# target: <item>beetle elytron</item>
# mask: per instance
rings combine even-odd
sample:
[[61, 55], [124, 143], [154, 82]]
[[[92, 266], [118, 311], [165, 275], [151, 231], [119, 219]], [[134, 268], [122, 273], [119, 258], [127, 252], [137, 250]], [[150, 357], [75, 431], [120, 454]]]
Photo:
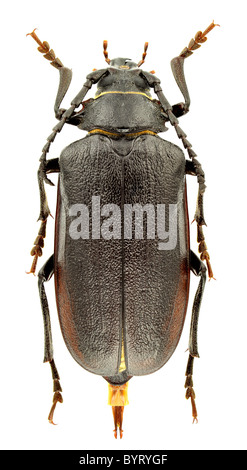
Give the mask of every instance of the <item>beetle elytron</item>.
[[[189, 357], [186, 372], [186, 399], [191, 398], [193, 421], [198, 421], [192, 377], [194, 357], [198, 357], [197, 338], [198, 315], [206, 279], [206, 264], [210, 279], [213, 275], [203, 232], [205, 223], [203, 211], [204, 173], [193, 149], [177, 119], [189, 111], [190, 100], [183, 69], [184, 59], [207, 40], [206, 36], [215, 26], [214, 22], [203, 32], [198, 32], [181, 54], [171, 61], [172, 72], [185, 101], [171, 106], [164, 95], [159, 80], [155, 75], [140, 68], [146, 57], [148, 43], [145, 43], [142, 58], [138, 64], [126, 58], [108, 59], [107, 41], [103, 41], [103, 51], [108, 67], [90, 73], [68, 110], [59, 107], [71, 83], [72, 72], [62, 64], [46, 41], [41, 42], [34, 31], [30, 34], [39, 45], [38, 49], [60, 73], [60, 81], [54, 108], [56, 117], [59, 121], [48, 138], [41, 155], [38, 176], [41, 203], [39, 220], [41, 225], [31, 253], [34, 258], [30, 272], [35, 273], [38, 257], [42, 255], [47, 219], [50, 213], [43, 183], [53, 184], [46, 175], [59, 171], [54, 253], [39, 272], [38, 281], [45, 331], [45, 349], [44, 362], [50, 362], [54, 386], [53, 404], [48, 418], [51, 423], [57, 402], [62, 402], [60, 379], [54, 362], [49, 311], [44, 285], [54, 273], [57, 305], [62, 334], [72, 356], [82, 367], [105, 378], [109, 385], [109, 403], [112, 407], [115, 427], [114, 434], [116, 438], [118, 429], [121, 439], [124, 406], [128, 403], [127, 394], [128, 381], [134, 376], [150, 374], [164, 365], [175, 350], [181, 334], [187, 309], [190, 270], [200, 278], [193, 305], [189, 344]], [[138, 228], [136, 208], [145, 208], [142, 221], [146, 232], [148, 228], [148, 208], [175, 207], [176, 244], [168, 250], [164, 239], [164, 249], [158, 249], [157, 230], [145, 238], [126, 236], [124, 221], [127, 206], [135, 216], [135, 232]], [[186, 174], [196, 175], [198, 183], [198, 197], [195, 218], [197, 229], [200, 259], [190, 250], [186, 186]], [[65, 147], [59, 159], [46, 159], [50, 146], [66, 122], [89, 132], [84, 138]], [[108, 223], [108, 235], [102, 239], [100, 229], [93, 230], [90, 237], [86, 237], [82, 214], [83, 209], [98, 199], [108, 210], [108, 220], [100, 205], [96, 208], [99, 219]], [[180, 148], [160, 138], [158, 134], [167, 130], [166, 122], [172, 125], [188, 154], [188, 161]], [[84, 101], [85, 94], [97, 83], [96, 97]], [[93, 226], [95, 212], [90, 209], [86, 213], [89, 224]], [[120, 217], [115, 218], [111, 215], [117, 206]], [[150, 88], [156, 93], [158, 100], [151, 97]], [[167, 226], [164, 214], [163, 229]], [[72, 220], [76, 229], [71, 232]]]

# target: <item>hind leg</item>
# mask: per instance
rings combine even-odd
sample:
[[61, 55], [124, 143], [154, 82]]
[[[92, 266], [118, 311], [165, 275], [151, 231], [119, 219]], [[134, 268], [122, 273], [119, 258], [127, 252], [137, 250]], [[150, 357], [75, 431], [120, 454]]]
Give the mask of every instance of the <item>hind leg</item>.
[[190, 254], [190, 264], [192, 272], [196, 275], [200, 277], [199, 284], [195, 296], [192, 309], [192, 313], [190, 329], [189, 346], [189, 357], [185, 374], [186, 376], [185, 386], [186, 390], [186, 399], [191, 398], [192, 410], [193, 422], [197, 422], [197, 411], [195, 403], [195, 393], [193, 387], [193, 367], [194, 357], [199, 357], [197, 341], [197, 336], [199, 313], [204, 290], [205, 286], [206, 278], [206, 268], [203, 262], [191, 251]]
[[62, 390], [60, 383], [60, 378], [54, 361], [53, 354], [53, 349], [50, 316], [48, 303], [44, 285], [44, 283], [50, 280], [54, 272], [54, 256], [52, 255], [41, 269], [38, 274], [38, 285], [42, 311], [44, 324], [44, 362], [49, 362], [51, 368], [53, 383], [53, 390], [54, 394], [53, 398], [53, 402], [48, 418], [49, 422], [53, 424], [53, 416], [54, 412], [57, 402], [63, 403], [63, 399], [61, 394]]

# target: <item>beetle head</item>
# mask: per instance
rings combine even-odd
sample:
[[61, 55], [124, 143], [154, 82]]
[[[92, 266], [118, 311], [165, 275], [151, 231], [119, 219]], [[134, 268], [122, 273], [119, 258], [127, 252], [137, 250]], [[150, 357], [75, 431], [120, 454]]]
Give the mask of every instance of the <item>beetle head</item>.
[[137, 67], [137, 63], [134, 62], [127, 58], [116, 58], [112, 60], [110, 60], [109, 65], [120, 69], [130, 69], [135, 68]]
[[144, 51], [142, 55], [142, 59], [137, 63], [131, 61], [131, 59], [123, 58], [118, 58], [111, 60], [108, 58], [108, 54], [107, 47], [108, 43], [105, 39], [103, 42], [103, 53], [105, 57], [106, 62], [110, 65], [120, 69], [129, 69], [139, 67], [144, 63], [147, 52], [148, 44], [148, 42], [145, 42], [144, 47]]

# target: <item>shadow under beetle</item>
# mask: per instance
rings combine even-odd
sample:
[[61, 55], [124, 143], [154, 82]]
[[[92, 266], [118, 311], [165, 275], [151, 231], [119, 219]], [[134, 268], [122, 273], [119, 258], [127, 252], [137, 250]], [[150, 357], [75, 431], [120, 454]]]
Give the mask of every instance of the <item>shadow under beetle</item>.
[[[198, 316], [206, 279], [206, 262], [209, 278], [213, 276], [203, 230], [205, 223], [203, 211], [203, 196], [205, 189], [204, 171], [177, 120], [189, 111], [190, 99], [183, 70], [184, 60], [206, 40], [206, 36], [215, 26], [214, 22], [203, 32], [198, 32], [183, 51], [171, 61], [172, 72], [185, 101], [171, 106], [164, 95], [159, 80], [155, 75], [140, 68], [146, 57], [148, 42], [144, 47], [142, 58], [138, 64], [126, 58], [108, 59], [107, 41], [103, 41], [103, 51], [108, 67], [90, 72], [81, 90], [73, 100], [69, 109], [62, 109], [60, 105], [70, 85], [72, 72], [62, 64], [46, 41], [41, 42], [34, 31], [30, 34], [39, 45], [38, 49], [60, 73], [60, 81], [54, 108], [56, 117], [59, 121], [48, 138], [41, 155], [38, 176], [40, 195], [40, 228], [31, 253], [34, 257], [30, 273], [35, 273], [38, 257], [42, 255], [47, 219], [50, 213], [45, 192], [44, 182], [53, 185], [47, 175], [54, 172], [59, 172], [55, 229], [55, 244], [54, 253], [38, 273], [38, 283], [45, 330], [44, 362], [50, 362], [54, 386], [53, 404], [48, 418], [51, 423], [57, 402], [62, 402], [60, 379], [54, 361], [49, 310], [44, 285], [54, 274], [57, 306], [62, 333], [66, 344], [74, 359], [86, 370], [104, 377], [109, 385], [109, 403], [112, 407], [116, 438], [118, 428], [121, 439], [124, 406], [128, 403], [127, 386], [131, 377], [149, 374], [161, 368], [171, 356], [177, 346], [183, 327], [188, 301], [190, 271], [200, 278], [193, 305], [189, 343], [189, 357], [186, 372], [186, 399], [191, 398], [193, 421], [198, 421], [192, 377], [194, 357], [199, 357], [197, 343]], [[176, 206], [176, 245], [171, 249], [158, 249], [157, 233], [147, 238], [126, 236], [124, 224], [125, 208], [144, 208], [143, 227], [148, 230], [148, 207]], [[89, 207], [94, 197], [109, 208], [108, 215], [118, 206], [121, 219], [108, 218], [108, 236], [102, 239], [99, 230], [92, 231], [91, 237], [84, 237], [81, 207]], [[200, 259], [190, 250], [188, 213], [186, 195], [186, 174], [196, 175], [198, 183], [198, 196], [195, 216]], [[89, 132], [86, 137], [71, 144], [63, 150], [60, 158], [45, 159], [51, 144], [66, 122]], [[179, 147], [160, 138], [157, 133], [167, 131], [166, 122], [171, 123], [189, 156], [188, 161]], [[90, 88], [97, 83], [96, 97], [83, 101]], [[88, 214], [88, 221], [93, 225], [95, 214], [92, 209]], [[72, 219], [77, 226], [72, 238], [70, 229]], [[158, 100], [151, 98], [150, 87], [156, 93]], [[97, 206], [97, 216], [101, 221], [103, 214]], [[71, 216], [71, 207], [77, 208], [73, 220]], [[109, 227], [115, 225], [118, 236]], [[135, 212], [135, 223], [138, 218]]]

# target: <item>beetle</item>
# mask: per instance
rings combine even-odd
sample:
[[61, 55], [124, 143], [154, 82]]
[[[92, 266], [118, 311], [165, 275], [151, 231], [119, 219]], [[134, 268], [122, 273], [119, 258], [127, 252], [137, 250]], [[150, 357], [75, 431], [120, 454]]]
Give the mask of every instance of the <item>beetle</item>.
[[[54, 172], [59, 173], [56, 216], [54, 253], [38, 272], [38, 284], [45, 330], [44, 361], [50, 363], [54, 387], [53, 403], [48, 418], [52, 424], [56, 404], [63, 401], [59, 375], [54, 361], [49, 310], [44, 284], [54, 275], [57, 306], [61, 330], [66, 344], [73, 358], [85, 369], [106, 379], [109, 387], [109, 403], [112, 407], [114, 422], [114, 435], [123, 435], [122, 427], [124, 406], [128, 403], [127, 392], [128, 382], [132, 377], [149, 374], [161, 368], [168, 360], [176, 348], [183, 328], [188, 302], [190, 270], [200, 279], [193, 303], [189, 343], [189, 356], [186, 371], [186, 397], [191, 399], [193, 422], [198, 421], [192, 377], [194, 357], [198, 357], [197, 332], [199, 311], [207, 276], [214, 277], [203, 231], [204, 222], [203, 197], [205, 189], [205, 176], [196, 154], [177, 120], [189, 111], [190, 99], [184, 73], [184, 60], [205, 42], [208, 34], [216, 25], [213, 21], [204, 32], [199, 31], [182, 52], [170, 62], [173, 74], [185, 101], [171, 106], [163, 93], [159, 78], [152, 72], [142, 70], [149, 43], [145, 43], [142, 58], [138, 63], [126, 58], [108, 59], [107, 41], [103, 41], [103, 53], [108, 67], [90, 72], [83, 86], [67, 110], [60, 107], [71, 81], [72, 73], [57, 57], [46, 41], [42, 42], [34, 31], [30, 34], [39, 45], [38, 49], [51, 64], [59, 70], [60, 80], [54, 108], [58, 122], [43, 148], [38, 173], [40, 197], [40, 228], [31, 253], [34, 258], [30, 272], [35, 273], [38, 257], [42, 256], [47, 220], [50, 214], [44, 183], [54, 185], [47, 175]], [[186, 183], [186, 174], [197, 176], [198, 196], [195, 217], [200, 258], [190, 249]], [[46, 159], [50, 146], [66, 122], [88, 132], [85, 137], [67, 146], [62, 152], [60, 158]], [[179, 147], [161, 138], [158, 134], [167, 130], [167, 122], [172, 125], [188, 154], [188, 160]], [[94, 83], [97, 87], [95, 98], [83, 100]], [[125, 220], [133, 221], [133, 213], [135, 217], [135, 238]], [[151, 216], [160, 214], [160, 218], [150, 232]], [[175, 210], [169, 216], [169, 231], [167, 231], [167, 208]], [[150, 89], [156, 93], [158, 100], [152, 97]], [[93, 230], [89, 237], [89, 226]]]

